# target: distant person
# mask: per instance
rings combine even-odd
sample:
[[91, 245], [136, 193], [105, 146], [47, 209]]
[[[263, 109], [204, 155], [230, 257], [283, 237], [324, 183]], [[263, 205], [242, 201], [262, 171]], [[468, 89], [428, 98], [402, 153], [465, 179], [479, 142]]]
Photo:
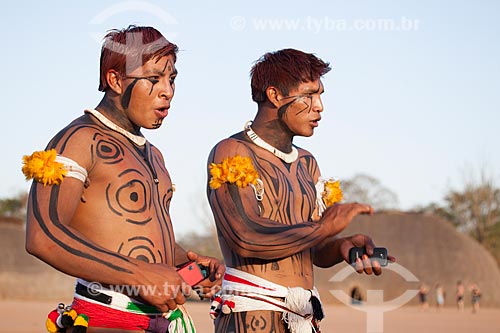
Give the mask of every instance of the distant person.
[[444, 305], [446, 295], [443, 286], [439, 283], [437, 283], [435, 288], [436, 296], [436, 303], [437, 309], [438, 311], [442, 309]]
[[456, 302], [457, 308], [459, 311], [463, 311], [464, 309], [464, 301], [465, 291], [465, 287], [461, 280], [458, 280], [456, 284]]
[[472, 313], [476, 313], [479, 311], [480, 305], [480, 300], [482, 296], [481, 291], [476, 283], [472, 283], [470, 287], [471, 296], [472, 312]]
[[425, 284], [421, 284], [419, 288], [418, 295], [419, 299], [419, 303], [422, 310], [424, 310], [428, 309], [429, 306], [428, 301], [428, 297], [429, 289], [427, 285]]
[[[176, 267], [191, 260], [209, 267], [211, 275], [200, 284], [210, 289], [219, 283], [225, 269], [218, 260], [181, 249], [175, 239], [169, 210], [174, 188], [162, 155], [141, 133], [141, 128], [156, 129], [161, 126], [170, 109], [175, 90], [177, 46], [169, 41], [157, 30], [151, 27], [131, 26], [121, 30], [113, 30], [106, 35], [102, 46], [99, 90], [105, 94], [95, 109], [87, 110], [58, 133], [49, 143], [45, 150], [25, 157], [24, 172], [27, 178], [34, 178], [29, 195], [27, 216], [26, 247], [27, 251], [60, 271], [77, 278], [74, 299], [69, 308], [62, 307], [50, 313], [47, 327], [49, 331], [64, 331], [72, 325], [75, 330], [90, 326], [93, 333], [102, 328], [113, 328], [105, 332], [141, 331], [166, 333], [173, 326], [184, 327], [186, 332], [192, 332], [194, 328], [184, 306], [186, 296], [191, 290], [177, 272]], [[78, 77], [73, 77], [70, 69], [66, 84], [74, 84]]]
[[354, 287], [351, 292], [351, 304], [356, 305], [358, 305], [362, 304], [362, 297], [360, 289], [358, 287]]

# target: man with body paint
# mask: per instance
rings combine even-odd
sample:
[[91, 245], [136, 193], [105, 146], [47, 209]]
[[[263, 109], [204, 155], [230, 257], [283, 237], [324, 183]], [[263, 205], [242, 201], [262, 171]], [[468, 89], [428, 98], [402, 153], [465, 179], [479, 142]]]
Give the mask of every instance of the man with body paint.
[[[46, 328], [50, 331], [83, 332], [88, 325], [88, 332], [174, 332], [194, 332], [194, 327], [183, 305], [186, 296], [191, 290], [176, 271], [176, 267], [188, 261], [194, 261], [208, 267], [211, 275], [200, 283], [200, 290], [208, 298], [224, 274], [224, 267], [218, 260], [184, 250], [176, 243], [169, 210], [174, 188], [161, 153], [141, 134], [141, 128], [155, 129], [161, 126], [170, 109], [175, 89], [177, 46], [165, 39], [160, 32], [151, 27], [130, 26], [126, 29], [110, 31], [104, 38], [101, 54], [99, 90], [105, 95], [95, 109], [86, 111], [57, 134], [49, 143], [45, 150], [26, 157], [23, 169], [27, 177], [32, 173], [35, 177], [29, 194], [26, 239], [27, 251], [60, 271], [77, 278], [74, 300], [70, 307], [61, 306], [49, 314]], [[52, 175], [61, 174], [59, 181]]]
[[[208, 159], [209, 175], [207, 194], [215, 218], [221, 249], [227, 266], [221, 293], [214, 300], [211, 313], [215, 319], [215, 332], [319, 332], [318, 322], [324, 317], [318, 291], [314, 286], [313, 266], [330, 267], [347, 259], [351, 247], [364, 247], [369, 255], [373, 254], [374, 244], [370, 237], [359, 234], [341, 238], [336, 236], [359, 214], [372, 214], [371, 206], [356, 203], [334, 204], [327, 188], [331, 182], [323, 179], [314, 156], [309, 152], [292, 144], [295, 136], [311, 137], [322, 118], [323, 106], [320, 95], [325, 91], [321, 79], [330, 69], [329, 64], [314, 56], [291, 48], [265, 54], [255, 63], [251, 71], [252, 98], [259, 105], [254, 121], [246, 123], [244, 130], [218, 143], [212, 150]], [[356, 261], [355, 268], [359, 273], [381, 275], [381, 266], [365, 255]]]

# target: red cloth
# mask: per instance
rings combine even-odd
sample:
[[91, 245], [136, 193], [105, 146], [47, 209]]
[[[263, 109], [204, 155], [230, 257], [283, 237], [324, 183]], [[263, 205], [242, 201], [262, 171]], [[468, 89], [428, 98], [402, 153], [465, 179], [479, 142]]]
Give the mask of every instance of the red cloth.
[[89, 327], [113, 328], [127, 330], [147, 330], [149, 326], [151, 318], [157, 317], [155, 316], [151, 316], [136, 314], [114, 309], [101, 305], [85, 301], [81, 299], [75, 298], [71, 307], [79, 314], [84, 314], [88, 316], [89, 320]]

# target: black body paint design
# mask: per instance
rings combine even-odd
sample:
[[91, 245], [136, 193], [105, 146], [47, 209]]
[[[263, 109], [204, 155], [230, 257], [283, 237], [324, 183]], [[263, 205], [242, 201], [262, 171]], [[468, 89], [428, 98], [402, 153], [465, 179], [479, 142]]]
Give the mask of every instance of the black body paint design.
[[[133, 80], [131, 84], [127, 87], [123, 95], [121, 103], [123, 108], [127, 109], [129, 105], [133, 89], [139, 80], [148, 80], [151, 84], [151, 88], [148, 95], [151, 95], [155, 86], [160, 80], [158, 79], [159, 75], [152, 75], [150, 76], [126, 76], [125, 78]], [[165, 65], [161, 72], [163, 75], [167, 75], [176, 74], [176, 72], [172, 72], [173, 66], [170, 60], [167, 60]], [[174, 92], [173, 80], [175, 80], [175, 77], [169, 81], [172, 89]], [[159, 57], [158, 61], [161, 59]], [[167, 72], [164, 71], [167, 69]]]
[[283, 105], [279, 108], [278, 109], [278, 116], [280, 119], [284, 119], [285, 117], [286, 111], [288, 110], [289, 106], [293, 104], [294, 102], [294, 100]]
[[110, 268], [121, 272], [132, 273], [132, 272], [121, 267], [114, 265], [110, 261], [101, 260], [96, 257], [69, 246], [55, 237], [48, 227], [49, 222], [50, 222], [69, 237], [77, 241], [81, 244], [95, 251], [109, 255], [125, 262], [130, 263], [128, 259], [122, 257], [110, 251], [100, 249], [80, 238], [69, 230], [62, 224], [60, 222], [57, 215], [57, 201], [59, 188], [55, 185], [52, 190], [49, 209], [50, 221], [45, 220], [41, 214], [39, 205], [37, 204], [37, 192], [36, 190], [38, 186], [44, 186], [34, 182], [32, 191], [33, 201], [32, 199], [33, 213], [38, 224], [46, 236], [48, 237], [63, 250], [73, 255], [77, 256], [103, 264]]
[[134, 78], [134, 79], [130, 85], [126, 88], [123, 95], [121, 99], [121, 104], [122, 108], [127, 109], [128, 109], [130, 102], [133, 88], [134, 88], [140, 78]]
[[[286, 118], [286, 114], [289, 108], [296, 103], [301, 102], [305, 103], [305, 107], [297, 111], [296, 114], [297, 115], [305, 111], [310, 112], [311, 112], [312, 108], [312, 96], [308, 95], [298, 95], [294, 96], [289, 96], [282, 98], [284, 99], [288, 99], [293, 98], [293, 100], [283, 105], [279, 108], [278, 109], [278, 116], [281, 120]], [[304, 101], [304, 99], [306, 100], [308, 101]]]
[[215, 333], [225, 333], [229, 332], [234, 333], [247, 333], [251, 332], [268, 333], [284, 333], [289, 332], [284, 321], [282, 319], [282, 313], [274, 311], [252, 311], [248, 312], [236, 312], [229, 314], [220, 314], [215, 321]]
[[132, 83], [126, 88], [121, 100], [121, 104], [124, 109], [128, 108], [130, 103], [132, 92], [133, 94], [133, 89], [139, 80], [146, 80], [150, 82], [151, 82], [151, 88], [148, 94], [151, 95], [153, 91], [154, 87], [159, 81], [155, 76], [144, 77], [140, 77], [126, 76], [126, 78], [131, 79], [133, 79]]
[[129, 238], [126, 243], [122, 242], [118, 249], [118, 253], [141, 260], [147, 263], [163, 263], [163, 257], [161, 251], [158, 250], [150, 239], [145, 237], [137, 236], [138, 237]]
[[252, 316], [250, 323], [247, 324], [247, 328], [254, 332], [261, 332], [267, 328], [268, 324], [265, 318], [261, 315], [255, 315], [257, 316]]
[[[308, 96], [302, 96], [301, 100], [302, 99], [303, 99], [302, 101], [305, 105], [306, 106], [302, 109], [296, 112], [296, 115], [298, 115], [303, 112], [306, 111], [308, 112], [306, 113], [310, 113], [312, 109], [312, 96], [306, 95]], [[304, 101], [304, 100], [308, 100], [309, 101]]]
[[93, 149], [94, 145], [91, 146], [96, 155], [96, 157], [103, 160], [105, 164], [117, 164], [123, 161], [124, 151], [120, 143], [109, 136], [105, 137], [100, 133], [96, 133], [93, 138], [96, 143], [95, 146], [95, 150]]
[[141, 179], [145, 176], [137, 170], [130, 169], [123, 172], [111, 183], [106, 187], [106, 196], [109, 208], [117, 215], [124, 219], [125, 222], [136, 224], [145, 224], [151, 221], [152, 217], [148, 213], [151, 209], [151, 198], [150, 191], [146, 189], [152, 185], [145, 182]]
[[161, 119], [157, 119], [152, 125], [153, 128], [155, 129], [159, 128], [162, 124], [162, 120]]
[[[126, 223], [140, 227], [149, 223], [154, 219], [159, 226], [158, 230], [163, 240], [158, 249], [149, 238], [140, 235], [140, 228], [137, 235], [122, 242], [117, 253], [97, 246], [87, 241], [71, 231], [59, 220], [58, 207], [62, 199], [59, 193], [60, 186], [55, 186], [51, 188], [48, 206], [43, 213], [38, 196], [38, 190], [44, 186], [36, 182], [32, 184], [30, 203], [33, 217], [43, 234], [51, 240], [56, 246], [54, 250], [65, 251], [70, 255], [101, 264], [117, 272], [132, 273], [125, 265], [133, 265], [128, 258], [123, 256], [130, 256], [146, 262], [157, 263], [173, 262], [175, 244], [168, 210], [172, 194], [172, 188], [166, 188], [160, 193], [157, 186], [153, 182], [153, 174], [156, 169], [168, 178], [168, 173], [160, 156], [153, 155], [149, 146], [147, 153], [150, 166], [137, 153], [133, 144], [125, 144], [120, 134], [111, 131], [99, 123], [95, 123], [90, 116], [86, 114], [56, 135], [46, 149], [57, 148], [63, 156], [66, 147], [73, 137], [83, 131], [94, 131], [87, 152], [81, 152], [89, 155], [92, 162], [92, 168], [88, 170], [92, 185], [92, 169], [97, 164], [107, 166], [113, 170], [113, 166], [122, 163], [125, 157], [139, 162], [142, 167], [125, 169], [115, 178], [110, 177], [110, 181], [106, 187], [101, 190], [105, 193], [109, 210]], [[63, 242], [55, 232], [59, 232], [72, 239], [71, 243]], [[104, 220], [95, 223], [108, 223]]]
[[[301, 156], [296, 162], [289, 164], [290, 168], [285, 168], [280, 164], [275, 165], [255, 154], [252, 149], [252, 143], [243, 135], [236, 135], [231, 137], [249, 148], [247, 151], [265, 187], [265, 194], [260, 206], [260, 218], [253, 215], [246, 215], [253, 210], [243, 206], [238, 188], [232, 185], [210, 192], [210, 201], [218, 229], [219, 238], [224, 240], [234, 254], [226, 259], [231, 267], [246, 267], [248, 272], [258, 269], [263, 272], [281, 269], [281, 260], [289, 260], [296, 267], [295, 274], [302, 275], [305, 271], [302, 266], [311, 260], [312, 256], [310, 249], [313, 244], [319, 242], [323, 237], [316, 231], [321, 225], [310, 220], [316, 205], [316, 190], [312, 175], [318, 172], [317, 165], [312, 155]], [[271, 226], [267, 221], [277, 221]]]

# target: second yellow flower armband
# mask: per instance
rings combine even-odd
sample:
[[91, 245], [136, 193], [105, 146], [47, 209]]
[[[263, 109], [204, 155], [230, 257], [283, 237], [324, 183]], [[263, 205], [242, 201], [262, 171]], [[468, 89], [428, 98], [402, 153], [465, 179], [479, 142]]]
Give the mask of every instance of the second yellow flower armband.
[[236, 184], [238, 187], [243, 188], [249, 185], [253, 187], [255, 191], [258, 200], [262, 200], [262, 196], [264, 191], [261, 179], [260, 181], [258, 173], [254, 167], [250, 157], [243, 157], [239, 155], [235, 155], [237, 156], [225, 158], [221, 163], [211, 163], [209, 166], [209, 170], [211, 177], [209, 183], [210, 189], [218, 189], [223, 183]]
[[343, 197], [343, 193], [340, 185], [340, 181], [332, 178], [326, 180], [320, 177], [319, 178], [316, 184], [317, 200], [317, 204], [319, 211], [319, 215], [321, 216], [325, 209], [341, 201]]

